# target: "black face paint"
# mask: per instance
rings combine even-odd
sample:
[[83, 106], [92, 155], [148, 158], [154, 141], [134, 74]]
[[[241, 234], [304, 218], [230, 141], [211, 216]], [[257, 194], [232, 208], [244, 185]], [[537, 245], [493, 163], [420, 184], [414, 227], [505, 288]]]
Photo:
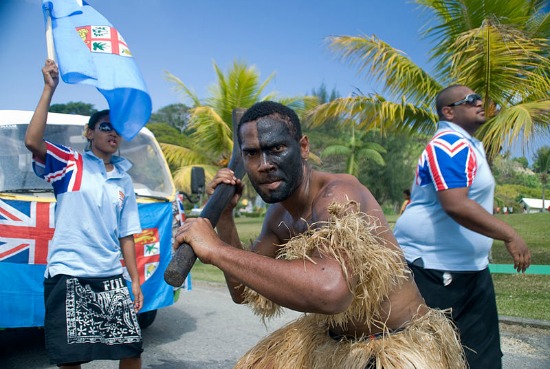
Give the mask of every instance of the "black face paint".
[[302, 180], [303, 174], [303, 165], [301, 155], [301, 148], [300, 144], [291, 133], [286, 124], [272, 118], [266, 117], [259, 119], [256, 124], [259, 143], [259, 151], [254, 154], [254, 163], [247, 171], [252, 184], [258, 193], [266, 203], [274, 203], [282, 201], [290, 197], [299, 186]]

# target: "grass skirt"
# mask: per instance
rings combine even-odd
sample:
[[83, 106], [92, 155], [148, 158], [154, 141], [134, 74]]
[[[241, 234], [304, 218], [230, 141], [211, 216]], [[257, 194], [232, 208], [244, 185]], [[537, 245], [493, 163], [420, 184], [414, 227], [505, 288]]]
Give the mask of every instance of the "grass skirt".
[[373, 369], [466, 369], [462, 348], [453, 326], [442, 311], [432, 309], [425, 315], [416, 319], [402, 330], [396, 333], [388, 333], [376, 338], [366, 337], [359, 340], [345, 339], [335, 340], [329, 336], [327, 325], [319, 322], [314, 315], [306, 315], [278, 330], [262, 340], [241, 358], [234, 368], [239, 369], [257, 368], [266, 369], [287, 369], [291, 368], [310, 369], [364, 369], [375, 363]]

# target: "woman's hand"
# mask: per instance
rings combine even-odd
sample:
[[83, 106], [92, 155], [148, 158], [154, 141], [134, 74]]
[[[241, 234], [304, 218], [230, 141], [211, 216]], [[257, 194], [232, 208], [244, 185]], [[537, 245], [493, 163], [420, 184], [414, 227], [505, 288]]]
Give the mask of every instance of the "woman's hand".
[[133, 300], [134, 305], [134, 309], [136, 313], [140, 311], [143, 306], [143, 302], [144, 300], [141, 288], [138, 280], [137, 279], [137, 283], [133, 282], [132, 285], [132, 291], [134, 298], [134, 302]]
[[54, 61], [50, 59], [47, 59], [43, 68], [42, 67], [42, 72], [45, 85], [49, 87], [54, 90], [55, 90], [59, 82], [59, 72], [58, 67]]

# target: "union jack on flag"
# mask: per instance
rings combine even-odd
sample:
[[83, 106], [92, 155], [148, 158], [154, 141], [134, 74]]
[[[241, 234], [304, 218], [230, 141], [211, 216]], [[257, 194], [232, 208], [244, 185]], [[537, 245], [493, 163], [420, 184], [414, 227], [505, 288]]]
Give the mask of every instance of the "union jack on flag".
[[47, 264], [48, 247], [54, 233], [54, 215], [55, 203], [32, 202], [13, 200], [0, 200], [0, 262], [6, 262], [28, 264]]

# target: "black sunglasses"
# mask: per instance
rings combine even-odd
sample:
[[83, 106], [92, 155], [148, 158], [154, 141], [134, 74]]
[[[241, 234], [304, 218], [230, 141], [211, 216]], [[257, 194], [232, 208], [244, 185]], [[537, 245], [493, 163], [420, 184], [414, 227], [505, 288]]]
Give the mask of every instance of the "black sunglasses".
[[478, 100], [482, 102], [482, 97], [478, 94], [474, 93], [466, 96], [461, 100], [452, 103], [447, 105], [447, 106], [452, 107], [461, 105], [466, 104], [473, 106], [475, 105]]
[[110, 122], [102, 122], [98, 125], [98, 129], [103, 132], [108, 132], [115, 131], [114, 128]]

